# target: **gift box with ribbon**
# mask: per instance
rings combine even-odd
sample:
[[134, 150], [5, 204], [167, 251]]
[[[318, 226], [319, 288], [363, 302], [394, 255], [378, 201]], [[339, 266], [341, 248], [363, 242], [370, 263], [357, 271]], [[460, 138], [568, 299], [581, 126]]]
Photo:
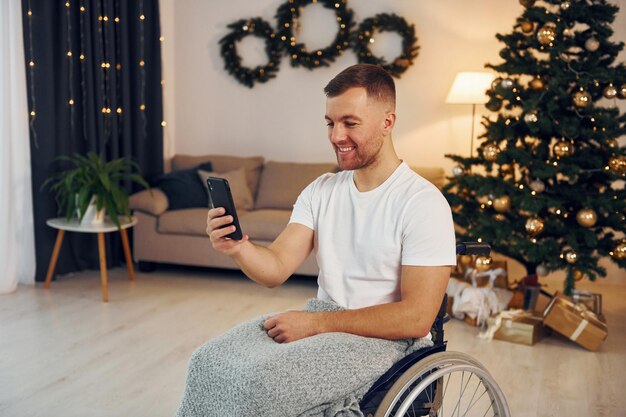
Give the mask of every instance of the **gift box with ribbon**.
[[594, 293], [590, 291], [582, 290], [573, 290], [571, 298], [576, 303], [580, 303], [584, 304], [588, 309], [592, 311], [599, 317], [602, 313], [602, 294]]
[[531, 312], [518, 309], [512, 310], [505, 310], [489, 318], [487, 329], [478, 336], [484, 339], [495, 339], [507, 341], [520, 344], [533, 345], [543, 337], [546, 330], [543, 325], [543, 316], [541, 312]]
[[508, 282], [507, 261], [492, 261], [490, 265], [490, 269], [481, 272], [471, 267], [466, 268], [464, 274], [466, 281], [470, 283], [475, 287], [503, 288], [508, 289]]
[[548, 305], [544, 312], [544, 324], [549, 327], [589, 350], [593, 351], [597, 351], [606, 338], [608, 333], [608, 329], [606, 325], [594, 312], [589, 310], [585, 304], [581, 303], [576, 303], [564, 295], [557, 294]]

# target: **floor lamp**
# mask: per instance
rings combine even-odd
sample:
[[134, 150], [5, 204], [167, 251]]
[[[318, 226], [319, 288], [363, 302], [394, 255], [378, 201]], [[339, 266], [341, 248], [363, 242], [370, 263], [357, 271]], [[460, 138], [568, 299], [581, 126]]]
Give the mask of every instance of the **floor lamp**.
[[451, 88], [446, 99], [446, 103], [453, 104], [472, 104], [472, 110], [471, 134], [470, 145], [470, 157], [473, 157], [473, 150], [475, 114], [476, 104], [485, 104], [488, 100], [486, 93], [494, 79], [494, 75], [486, 72], [459, 72], [456, 76]]

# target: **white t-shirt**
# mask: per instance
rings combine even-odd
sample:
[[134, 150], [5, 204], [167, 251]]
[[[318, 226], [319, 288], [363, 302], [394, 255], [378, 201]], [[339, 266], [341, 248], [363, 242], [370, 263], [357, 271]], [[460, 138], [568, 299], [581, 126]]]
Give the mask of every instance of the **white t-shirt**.
[[315, 231], [314, 248], [318, 265], [320, 269], [318, 279], [318, 298], [334, 301], [345, 308], [353, 309], [397, 301], [401, 299], [400, 287], [401, 265], [426, 266], [456, 265], [454, 228], [450, 208], [444, 197], [436, 187], [413, 171], [404, 161], [385, 182], [373, 190], [365, 192], [358, 191], [353, 180], [354, 171], [345, 171], [335, 174], [324, 174], [304, 189], [295, 203], [290, 222], [302, 224]]

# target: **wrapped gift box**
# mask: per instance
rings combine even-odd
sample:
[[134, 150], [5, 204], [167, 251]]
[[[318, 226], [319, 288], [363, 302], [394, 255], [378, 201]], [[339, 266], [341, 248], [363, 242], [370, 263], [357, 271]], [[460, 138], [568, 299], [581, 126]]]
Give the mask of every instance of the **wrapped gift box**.
[[495, 278], [493, 281], [493, 287], [507, 289], [509, 286], [508, 280], [507, 261], [492, 261], [490, 269], [482, 273], [478, 272], [475, 276], [469, 276], [470, 281], [474, 286], [474, 280], [477, 287], [482, 287], [489, 286], [492, 275], [493, 274]]
[[[493, 339], [503, 340], [520, 344], [533, 345], [539, 341], [545, 334], [545, 329], [543, 325], [543, 317], [541, 312], [524, 312], [520, 310], [517, 314], [513, 314], [512, 317], [507, 317], [506, 311], [500, 317], [500, 325], [493, 335]], [[495, 316], [490, 318], [488, 322], [489, 326], [495, 326], [497, 318]]]
[[507, 260], [496, 261], [492, 261], [489, 270], [484, 272], [479, 272], [475, 270], [471, 264], [464, 264], [461, 262], [462, 256], [457, 256], [457, 264], [451, 273], [451, 277], [458, 278], [478, 287], [490, 286], [490, 279], [494, 270], [499, 272], [493, 281], [493, 285], [494, 287], [507, 289], [509, 287], [507, 265]]
[[607, 337], [608, 331], [606, 324], [602, 321], [582, 303], [577, 304], [568, 298], [558, 293], [546, 308], [544, 312], [544, 324], [589, 350], [596, 351]]
[[588, 309], [592, 311], [599, 317], [602, 313], [602, 295], [588, 291], [583, 291], [573, 290], [571, 298], [576, 303], [581, 303], [585, 305]]

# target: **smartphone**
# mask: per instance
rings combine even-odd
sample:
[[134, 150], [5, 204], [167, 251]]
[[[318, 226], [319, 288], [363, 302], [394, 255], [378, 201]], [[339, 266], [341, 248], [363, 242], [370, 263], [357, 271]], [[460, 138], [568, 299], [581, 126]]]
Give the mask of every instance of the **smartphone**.
[[225, 178], [209, 177], [207, 180], [209, 199], [209, 204], [211, 208], [223, 207], [225, 210], [225, 215], [229, 215], [233, 217], [233, 222], [227, 226], [234, 225], [237, 229], [232, 233], [225, 236], [228, 238], [236, 240], [241, 240], [243, 237], [237, 214], [233, 200], [231, 190], [228, 182]]

